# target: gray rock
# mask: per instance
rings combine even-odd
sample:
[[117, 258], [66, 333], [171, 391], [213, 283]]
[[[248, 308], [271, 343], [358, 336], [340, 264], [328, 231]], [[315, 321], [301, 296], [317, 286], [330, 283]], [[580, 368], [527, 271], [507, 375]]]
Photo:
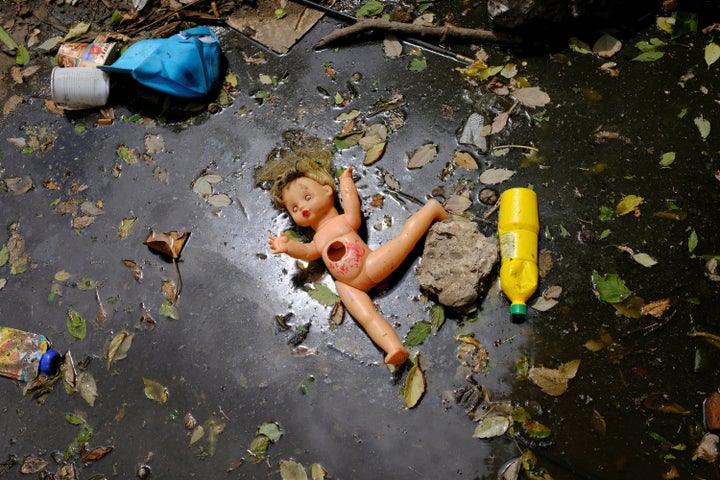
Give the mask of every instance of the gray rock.
[[448, 220], [433, 225], [427, 234], [421, 262], [418, 271], [418, 279], [421, 289], [437, 296], [438, 303], [464, 313], [475, 310], [477, 301], [483, 291], [487, 286], [487, 280], [491, 274], [499, 256], [496, 238], [489, 238], [480, 233], [478, 226], [475, 222]]

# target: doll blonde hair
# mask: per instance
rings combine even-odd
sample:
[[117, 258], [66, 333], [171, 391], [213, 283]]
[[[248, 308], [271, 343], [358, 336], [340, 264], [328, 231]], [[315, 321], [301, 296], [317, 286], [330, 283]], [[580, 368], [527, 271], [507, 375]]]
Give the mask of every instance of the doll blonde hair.
[[306, 176], [322, 185], [328, 185], [335, 190], [336, 186], [332, 168], [332, 151], [318, 139], [305, 140], [303, 145], [296, 145], [288, 149], [275, 152], [265, 165], [255, 170], [256, 184], [269, 183], [271, 196], [274, 204], [278, 209], [285, 209], [282, 197], [284, 188], [295, 179]]

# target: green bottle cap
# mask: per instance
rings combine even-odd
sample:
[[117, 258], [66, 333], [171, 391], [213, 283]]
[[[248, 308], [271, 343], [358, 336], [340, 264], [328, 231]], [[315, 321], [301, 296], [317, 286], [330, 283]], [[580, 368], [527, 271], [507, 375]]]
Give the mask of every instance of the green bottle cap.
[[527, 308], [525, 304], [512, 304], [510, 308], [512, 322], [516, 324], [521, 324], [525, 322]]

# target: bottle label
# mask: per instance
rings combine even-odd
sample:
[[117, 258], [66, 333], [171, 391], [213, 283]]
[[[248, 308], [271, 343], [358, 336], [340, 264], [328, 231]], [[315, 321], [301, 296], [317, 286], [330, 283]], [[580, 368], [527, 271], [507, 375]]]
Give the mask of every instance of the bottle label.
[[501, 259], [506, 259], [513, 258], [517, 256], [516, 242], [516, 236], [514, 232], [507, 232], [499, 235], [499, 243]]

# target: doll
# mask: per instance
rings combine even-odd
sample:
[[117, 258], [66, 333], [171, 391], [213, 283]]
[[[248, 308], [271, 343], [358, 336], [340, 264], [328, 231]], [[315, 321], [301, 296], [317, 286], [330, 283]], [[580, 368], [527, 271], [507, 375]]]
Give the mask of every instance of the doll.
[[379, 314], [367, 292], [393, 272], [405, 259], [433, 222], [446, 220], [450, 216], [438, 201], [432, 199], [408, 219], [399, 235], [373, 251], [359, 236], [358, 231], [362, 221], [361, 206], [357, 189], [352, 178], [352, 167], [347, 167], [339, 178], [339, 194], [343, 210], [342, 214], [336, 206], [336, 183], [331, 171], [331, 152], [293, 152], [273, 160], [257, 171], [257, 181], [271, 183], [271, 193], [275, 206], [286, 210], [297, 226], [310, 228], [315, 232], [311, 242], [303, 243], [290, 239], [284, 232], [270, 236], [268, 243], [273, 254], [287, 254], [294, 258], [309, 261], [321, 258], [335, 281], [336, 289], [343, 304], [351, 316], [361, 325], [373, 342], [385, 352], [385, 364], [402, 365], [410, 356], [392, 326]]

